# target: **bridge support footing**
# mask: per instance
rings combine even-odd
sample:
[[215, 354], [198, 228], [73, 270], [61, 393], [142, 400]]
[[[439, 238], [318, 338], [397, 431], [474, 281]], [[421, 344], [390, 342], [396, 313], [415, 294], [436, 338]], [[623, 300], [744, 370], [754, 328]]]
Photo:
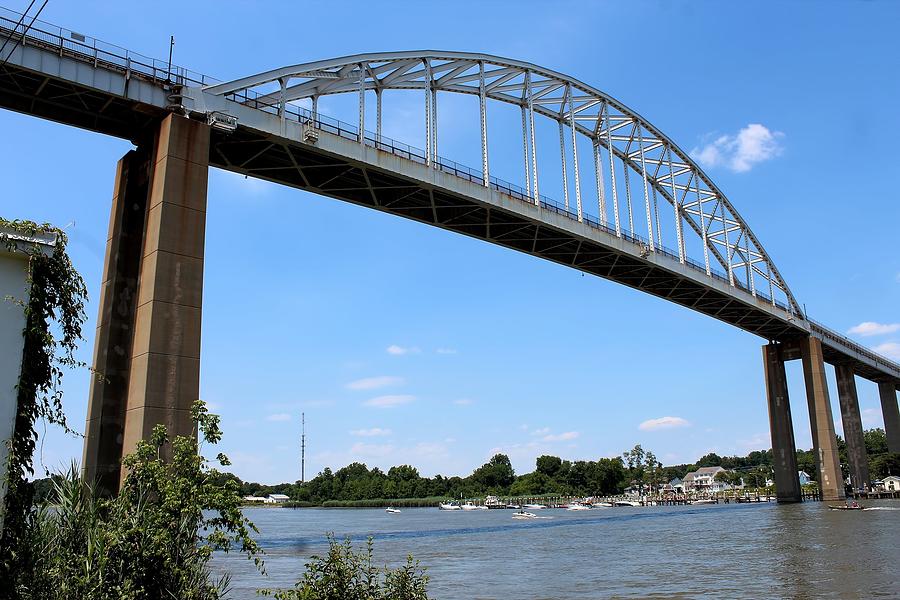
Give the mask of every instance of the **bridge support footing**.
[[785, 367], [781, 354], [780, 344], [772, 343], [763, 346], [763, 355], [773, 456], [774, 476], [778, 503], [798, 502], [802, 501], [796, 458], [796, 451]]
[[836, 365], [835, 370], [844, 436], [847, 445], [851, 482], [854, 492], [865, 491], [869, 485], [869, 476], [866, 450], [865, 446], [854, 371], [850, 365]]
[[801, 359], [805, 380], [814, 453], [816, 458], [820, 494], [823, 500], [841, 500], [845, 498], [843, 479], [840, 464], [832, 412], [827, 385], [821, 341], [813, 337], [800, 340]]
[[[91, 384], [84, 449], [83, 472], [86, 480], [96, 480], [102, 492], [117, 493], [121, 479], [121, 460], [160, 423], [166, 425], [170, 436], [195, 434], [190, 412], [192, 403], [199, 398], [200, 332], [209, 146], [209, 129], [205, 124], [172, 114], [162, 121], [151, 142], [129, 153], [119, 162], [105, 260], [94, 359], [95, 377]], [[164, 457], [171, 448], [163, 448]]]
[[900, 453], [900, 411], [897, 400], [896, 385], [894, 382], [881, 382], [878, 384], [888, 448], [888, 451], [894, 453]]

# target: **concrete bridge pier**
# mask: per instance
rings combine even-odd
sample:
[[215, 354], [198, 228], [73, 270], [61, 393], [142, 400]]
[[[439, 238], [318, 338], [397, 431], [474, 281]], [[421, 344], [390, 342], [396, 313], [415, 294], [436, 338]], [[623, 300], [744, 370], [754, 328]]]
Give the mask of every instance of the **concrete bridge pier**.
[[778, 503], [797, 502], [802, 501], [796, 458], [796, 448], [788, 393], [786, 372], [780, 344], [774, 342], [763, 346], [763, 356], [773, 457], [774, 475]]
[[896, 384], [894, 381], [878, 382], [879, 392], [888, 447], [889, 452], [896, 453], [900, 453], [900, 409], [898, 405], [896, 389]]
[[88, 481], [96, 481], [102, 492], [117, 493], [120, 484], [122, 456], [133, 451], [138, 441], [147, 437], [156, 424], [166, 424], [170, 436], [194, 434], [190, 411], [192, 403], [199, 398], [200, 330], [209, 147], [209, 126], [174, 114], [167, 116], [137, 149], [126, 154], [118, 164], [104, 267], [93, 365], [95, 372], [90, 391], [83, 458], [83, 475]]
[[869, 487], [869, 475], [866, 450], [864, 440], [854, 371], [850, 365], [835, 365], [838, 392], [844, 436], [847, 446], [847, 451], [849, 462], [851, 483], [855, 492]]
[[813, 337], [800, 339], [800, 350], [806, 388], [814, 452], [816, 457], [820, 493], [823, 500], [841, 500], [845, 498], [843, 478], [841, 471], [832, 411], [827, 385], [821, 341]]

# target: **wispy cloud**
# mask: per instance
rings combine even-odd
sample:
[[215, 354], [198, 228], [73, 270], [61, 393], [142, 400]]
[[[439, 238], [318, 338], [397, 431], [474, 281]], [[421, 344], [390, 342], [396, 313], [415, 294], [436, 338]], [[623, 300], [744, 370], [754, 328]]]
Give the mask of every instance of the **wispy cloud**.
[[293, 417], [288, 413], [274, 413], [276, 414], [271, 414], [266, 417], [266, 421], [277, 422], [283, 422], [290, 421]]
[[868, 408], [861, 411], [861, 418], [864, 425], [868, 428], [883, 427], [883, 419], [882, 410], [875, 408]]
[[377, 408], [391, 408], [405, 404], [411, 403], [415, 400], [415, 396], [411, 395], [384, 395], [367, 400], [364, 405]]
[[437, 348], [436, 351], [437, 354], [450, 355], [454, 355], [458, 353], [456, 349], [450, 348]]
[[690, 424], [687, 420], [680, 417], [666, 416], [647, 420], [639, 424], [639, 429], [645, 431], [653, 431], [663, 429], [686, 427], [690, 425]]
[[384, 375], [360, 379], [347, 383], [345, 387], [352, 390], [371, 390], [396, 385], [404, 384], [404, 379], [396, 376], [391, 376]]
[[543, 441], [548, 442], [568, 441], [573, 440], [579, 437], [580, 433], [576, 431], [563, 432], [565, 433], [557, 434], [545, 435], [542, 439]]
[[467, 406], [472, 404], [473, 402], [471, 399], [467, 398], [461, 398], [453, 401], [453, 404], [461, 406]]
[[362, 437], [366, 437], [387, 436], [392, 434], [392, 429], [374, 427], [369, 429], [359, 429], [350, 431], [350, 435]]
[[782, 132], [770, 130], [762, 124], [752, 123], [741, 129], [734, 135], [722, 135], [703, 146], [692, 149], [690, 155], [704, 167], [709, 168], [720, 166], [724, 166], [734, 172], [740, 173], [750, 171], [755, 164], [769, 160], [780, 155], [784, 151], [780, 140], [785, 136]]
[[422, 351], [417, 347], [405, 347], [393, 344], [386, 348], [387, 353], [395, 356], [411, 354], [417, 354]]
[[874, 322], [863, 322], [847, 330], [849, 334], [854, 334], [866, 337], [870, 336], [883, 335], [895, 332], [900, 330], [900, 323], [885, 324]]
[[875, 351], [885, 356], [896, 360], [900, 360], [900, 343], [892, 342], [887, 342], [874, 347]]
[[542, 428], [538, 428], [531, 431], [531, 435], [539, 436], [548, 434], [550, 432], [550, 428], [548, 427], [544, 427]]

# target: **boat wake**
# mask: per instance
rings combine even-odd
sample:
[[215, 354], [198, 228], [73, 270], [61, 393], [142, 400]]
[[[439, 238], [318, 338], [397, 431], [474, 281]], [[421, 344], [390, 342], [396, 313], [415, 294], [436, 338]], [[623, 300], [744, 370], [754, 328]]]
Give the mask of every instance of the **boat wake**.
[[900, 507], [868, 507], [863, 509], [865, 511], [896, 511], [900, 510]]

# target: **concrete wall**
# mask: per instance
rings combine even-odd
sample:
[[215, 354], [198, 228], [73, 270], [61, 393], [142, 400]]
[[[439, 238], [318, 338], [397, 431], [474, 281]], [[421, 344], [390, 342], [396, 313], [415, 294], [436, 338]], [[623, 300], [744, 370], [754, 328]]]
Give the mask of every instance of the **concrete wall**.
[[21, 369], [24, 340], [23, 335], [25, 324], [24, 307], [8, 297], [26, 302], [28, 297], [27, 274], [28, 261], [25, 255], [0, 250], [0, 347], [2, 351], [0, 355], [0, 470], [0, 504], [5, 496], [8, 451], [7, 444], [13, 433], [16, 410], [16, 387], [18, 383]]

